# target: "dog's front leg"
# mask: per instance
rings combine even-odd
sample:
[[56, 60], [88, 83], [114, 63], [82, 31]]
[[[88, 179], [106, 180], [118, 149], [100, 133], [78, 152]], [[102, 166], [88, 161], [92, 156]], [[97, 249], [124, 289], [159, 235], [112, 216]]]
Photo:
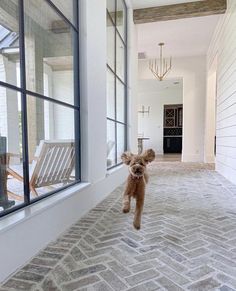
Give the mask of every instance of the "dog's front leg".
[[142, 195], [137, 196], [136, 201], [136, 207], [135, 211], [134, 220], [133, 224], [136, 229], [139, 230], [141, 225], [141, 218], [144, 202], [144, 194]]
[[131, 198], [129, 194], [125, 191], [123, 197], [123, 213], [128, 213], [130, 210], [130, 202]]
[[129, 177], [128, 177], [126, 186], [123, 196], [123, 207], [122, 209], [123, 213], [128, 213], [130, 211], [130, 207], [131, 197], [133, 192], [134, 186], [132, 179]]
[[131, 198], [130, 194], [131, 188], [128, 182], [125, 190], [125, 191], [123, 195], [123, 213], [128, 213], [130, 210], [130, 202]]

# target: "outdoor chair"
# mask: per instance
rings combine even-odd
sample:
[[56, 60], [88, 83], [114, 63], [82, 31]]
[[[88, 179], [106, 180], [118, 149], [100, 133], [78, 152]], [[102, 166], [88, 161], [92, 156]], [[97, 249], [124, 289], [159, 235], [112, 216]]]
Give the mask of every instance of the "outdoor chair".
[[[45, 187], [51, 188], [52, 186], [57, 184], [61, 184], [65, 185], [69, 183], [72, 179], [71, 175], [75, 167], [75, 145], [74, 141], [62, 140], [41, 140], [39, 145], [36, 150], [35, 156], [32, 163], [30, 170], [30, 178], [29, 184], [30, 190], [35, 197], [39, 195], [36, 189], [38, 188]], [[21, 173], [18, 173], [8, 162], [7, 169], [7, 174], [20, 181], [23, 182], [23, 177]], [[12, 192], [8, 191], [8, 196], [16, 200], [23, 200], [23, 197]]]

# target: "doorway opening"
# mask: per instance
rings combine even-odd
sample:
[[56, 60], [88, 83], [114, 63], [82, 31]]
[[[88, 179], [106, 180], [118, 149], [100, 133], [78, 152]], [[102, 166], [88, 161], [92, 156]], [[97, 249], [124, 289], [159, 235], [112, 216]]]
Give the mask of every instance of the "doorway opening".
[[157, 160], [160, 161], [181, 161], [182, 157], [183, 117], [183, 78], [169, 78], [160, 82], [160, 81], [153, 79], [139, 80], [138, 89], [138, 133], [138, 141], [142, 140], [143, 144], [142, 149], [152, 148], [156, 152]]

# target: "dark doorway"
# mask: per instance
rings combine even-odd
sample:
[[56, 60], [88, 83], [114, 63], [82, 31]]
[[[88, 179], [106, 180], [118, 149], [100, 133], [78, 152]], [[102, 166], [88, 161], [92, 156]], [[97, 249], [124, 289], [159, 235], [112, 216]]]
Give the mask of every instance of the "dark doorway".
[[163, 137], [164, 135], [163, 146], [164, 154], [171, 153], [182, 153], [182, 137], [183, 115], [183, 105], [181, 104], [179, 105], [164, 105], [164, 120]]

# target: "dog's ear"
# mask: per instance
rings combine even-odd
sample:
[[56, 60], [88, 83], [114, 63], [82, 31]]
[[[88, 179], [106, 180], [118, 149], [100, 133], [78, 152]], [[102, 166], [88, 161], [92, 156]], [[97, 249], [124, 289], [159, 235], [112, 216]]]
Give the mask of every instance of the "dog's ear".
[[121, 156], [122, 162], [127, 165], [129, 165], [133, 156], [133, 154], [129, 152], [124, 152]]
[[150, 149], [149, 149], [145, 151], [142, 156], [146, 163], [150, 163], [151, 162], [155, 159], [155, 154], [154, 150]]

